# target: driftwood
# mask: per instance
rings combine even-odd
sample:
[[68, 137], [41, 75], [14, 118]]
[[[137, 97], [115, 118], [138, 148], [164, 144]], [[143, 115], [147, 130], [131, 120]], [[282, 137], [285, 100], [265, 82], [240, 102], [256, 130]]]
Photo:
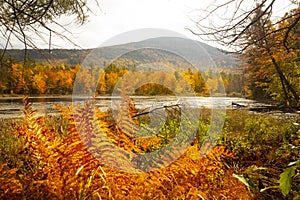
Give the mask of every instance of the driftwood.
[[240, 109], [245, 108], [249, 110], [249, 111], [260, 112], [266, 112], [264, 113], [275, 111], [279, 111], [285, 113], [299, 113], [300, 115], [300, 109], [299, 107], [295, 107], [283, 105], [261, 105], [256, 107], [252, 107], [248, 105], [247, 106], [245, 105], [234, 102], [231, 103], [232, 107], [233, 108]]
[[[138, 117], [143, 115], [147, 115], [153, 112], [161, 109], [165, 109], [170, 108], [174, 109], [174, 107], [180, 108], [180, 104], [174, 104], [172, 105], [162, 105], [151, 110], [148, 110], [149, 108], [144, 109], [140, 112], [132, 116], [131, 115], [132, 119], [134, 119]], [[113, 122], [112, 124], [107, 127], [110, 128], [111, 128], [117, 125], [117, 123]]]
[[247, 106], [233, 102], [232, 103], [232, 107], [241, 108], [246, 108]]
[[[132, 116], [132, 118], [135, 118], [142, 115], [146, 115], [151, 113], [157, 110], [161, 109], [165, 109], [174, 107], [178, 107], [181, 105], [179, 104], [176, 104], [172, 105], [164, 105], [160, 106], [148, 111], [144, 111]], [[145, 108], [144, 110], [146, 110]]]
[[277, 111], [288, 112], [292, 113], [296, 113], [300, 112], [297, 110], [300, 108], [295, 107], [279, 106], [262, 106], [260, 107], [255, 107], [249, 108], [250, 111], [261, 112], [266, 112]]

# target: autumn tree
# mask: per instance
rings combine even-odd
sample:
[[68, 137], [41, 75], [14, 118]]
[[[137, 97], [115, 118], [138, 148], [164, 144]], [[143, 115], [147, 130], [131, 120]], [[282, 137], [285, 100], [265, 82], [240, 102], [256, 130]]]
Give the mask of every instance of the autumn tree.
[[[271, 25], [271, 21], [268, 19], [262, 19], [256, 23], [258, 24], [253, 25], [251, 31], [249, 31], [249, 38], [253, 39], [262, 37], [267, 33], [274, 30], [279, 30], [276, 33], [266, 36], [264, 40], [261, 41], [256, 45], [246, 50], [244, 55], [247, 59], [248, 66], [245, 69], [248, 79], [251, 92], [253, 97], [268, 95], [275, 100], [284, 101], [287, 103], [294, 102], [299, 102], [299, 90], [300, 92], [299, 83], [299, 69], [298, 65], [299, 61], [297, 61], [299, 53], [299, 48], [295, 48], [297, 41], [295, 38], [299, 37], [294, 30], [291, 31], [287, 39], [287, 43], [284, 47], [281, 42], [285, 36], [285, 32], [279, 31], [282, 27], [287, 26], [292, 20], [283, 20], [275, 27]], [[258, 10], [257, 17], [259, 14], [260, 10]], [[263, 29], [260, 27], [266, 27]], [[298, 26], [298, 24], [294, 29]]]
[[[287, 67], [287, 63], [292, 63], [291, 57], [293, 57], [291, 50], [293, 41], [291, 41], [292, 33], [289, 34], [285, 44], [283, 42], [285, 39], [285, 33], [279, 30], [284, 27], [289, 25], [288, 19], [283, 19], [277, 26], [273, 26], [269, 16], [257, 18], [262, 15], [263, 9], [259, 9], [254, 13], [253, 21], [257, 21], [246, 32], [250, 41], [255, 41], [259, 38], [264, 38], [264, 39], [256, 42], [255, 45], [249, 46], [245, 52], [248, 59], [248, 63], [253, 65], [256, 70], [256, 75], [263, 79], [262, 81], [257, 79], [255, 81], [257, 86], [261, 86], [273, 99], [289, 102], [294, 101], [299, 102], [299, 96], [296, 85], [289, 75], [288, 71], [291, 66]], [[269, 34], [270, 32], [274, 32], [273, 34]], [[282, 88], [279, 91], [278, 88]], [[277, 30], [277, 32], [273, 31]]]
[[[216, 41], [225, 46], [229, 46], [232, 49], [246, 56], [246, 61], [253, 69], [250, 70], [253, 75], [259, 77], [259, 81], [254, 79], [253, 82], [264, 83], [259, 85], [262, 89], [277, 100], [298, 104], [300, 100], [297, 86], [294, 84], [298, 81], [289, 78], [289, 73], [284, 69], [288, 69], [286, 65], [287, 59], [294, 67], [298, 66], [291, 60], [295, 55], [295, 51], [299, 51], [297, 40], [295, 34], [299, 28], [300, 14], [299, 3], [292, 1], [287, 1], [290, 5], [299, 6], [288, 13], [280, 19], [274, 20], [272, 13], [275, 3], [279, 0], [264, 0], [256, 1], [252, 4], [243, 0], [231, 0], [217, 4], [218, 1], [212, 6], [208, 8], [203, 12], [207, 13], [198, 21], [196, 21], [199, 30], [196, 32], [192, 30], [193, 32], [201, 37], [206, 37], [206, 39]], [[225, 23], [216, 23], [216, 17], [221, 11], [224, 12], [224, 9], [231, 10], [231, 16], [225, 19], [225, 17], [220, 20]], [[208, 23], [203, 23], [208, 19], [212, 20]], [[281, 93], [280, 98], [275, 93]], [[271, 89], [273, 88], [277, 88], [277, 91]], [[254, 85], [255, 89], [258, 85]]]
[[1, 46], [2, 51], [0, 51], [0, 71], [2, 76], [2, 80], [7, 72], [4, 62], [5, 51], [11, 43], [12, 40], [17, 40], [24, 44], [25, 53], [24, 58], [25, 56], [22, 72], [22, 76], [24, 75], [27, 53], [27, 48], [37, 48], [36, 40], [38, 39], [49, 44], [49, 51], [52, 44], [51, 40], [54, 35], [67, 41], [75, 45], [64, 33], [69, 32], [67, 27], [59, 22], [59, 18], [63, 16], [75, 17], [74, 22], [80, 24], [87, 22], [88, 13], [90, 10], [87, 6], [87, 0], [29, 0], [31, 1], [23, 0], [4, 0], [0, 2], [0, 39], [5, 42]]

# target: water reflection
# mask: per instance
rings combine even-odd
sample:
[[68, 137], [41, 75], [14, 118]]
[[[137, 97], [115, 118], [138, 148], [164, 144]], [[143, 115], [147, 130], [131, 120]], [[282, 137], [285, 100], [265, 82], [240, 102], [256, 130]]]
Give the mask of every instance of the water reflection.
[[[162, 96], [134, 96], [132, 98], [135, 100], [135, 104], [138, 109], [142, 109], [149, 108], [153, 106], [173, 105], [179, 102], [185, 102], [185, 106], [187, 105], [193, 108], [204, 108], [215, 109], [219, 107], [224, 109], [224, 105], [228, 109], [232, 108], [233, 102], [240, 105], [249, 106], [255, 103], [254, 101], [243, 98], [223, 97], [188, 97]], [[54, 108], [55, 103], [59, 105], [63, 104], [67, 106], [72, 102], [72, 97], [31, 97], [29, 101], [33, 102], [33, 107], [38, 110], [39, 114], [45, 115], [48, 114], [54, 114], [59, 112]], [[23, 105], [21, 97], [12, 97], [10, 98], [0, 98], [0, 118], [3, 119], [14, 118], [18, 118], [23, 116]], [[114, 107], [114, 103], [118, 102], [121, 97], [101, 96], [96, 98], [96, 105], [102, 109], [100, 110], [105, 110], [109, 107]], [[73, 102], [82, 102], [88, 98], [86, 97], [73, 97]]]

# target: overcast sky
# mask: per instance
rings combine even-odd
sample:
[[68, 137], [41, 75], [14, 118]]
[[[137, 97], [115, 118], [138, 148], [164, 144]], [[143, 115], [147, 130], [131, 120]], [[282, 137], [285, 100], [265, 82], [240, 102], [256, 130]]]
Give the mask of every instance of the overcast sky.
[[[109, 40], [119, 34], [129, 31], [147, 28], [165, 29], [177, 32], [193, 39], [197, 39], [199, 38], [192, 34], [186, 28], [196, 27], [190, 18], [193, 14], [193, 10], [196, 8], [203, 8], [208, 5], [208, 1], [190, 0], [143, 0], [99, 0], [100, 8], [97, 7], [94, 0], [89, 0], [89, 5], [96, 14], [90, 14], [89, 22], [82, 27], [72, 28], [73, 36], [73, 40], [83, 48], [92, 48], [100, 45], [107, 40]], [[144, 37], [151, 37], [151, 33], [135, 38], [139, 40]], [[154, 36], [158, 36], [155, 33]]]
[[[150, 28], [167, 29], [183, 35], [189, 38], [199, 40], [198, 37], [190, 33], [186, 28], [190, 28], [196, 30], [194, 24], [191, 19], [196, 19], [198, 15], [203, 15], [204, 13], [199, 9], [204, 9], [209, 5], [213, 4], [214, 0], [132, 0], [98, 0], [100, 8], [96, 5], [95, 0], [88, 0], [88, 5], [95, 14], [90, 14], [89, 20], [84, 26], [74, 25], [68, 25], [68, 29], [70, 29], [73, 34], [66, 34], [72, 41], [82, 48], [94, 48], [100, 46], [104, 42], [122, 33], [129, 31], [146, 28]], [[52, 48], [79, 48], [72, 44], [54, 37], [52, 40], [53, 45]], [[275, 14], [280, 15], [284, 13], [283, 9], [285, 9], [284, 4], [286, 0], [278, 0], [277, 9], [273, 10]], [[130, 39], [133, 40], [139, 40], [159, 35], [150, 33], [140, 36], [136, 36]], [[59, 20], [62, 24], [70, 24], [70, 19], [66, 18], [63, 18]], [[37, 40], [38, 46], [41, 48], [48, 48], [48, 45]], [[13, 48], [23, 48], [24, 46], [13, 41]], [[209, 43], [214, 46], [218, 44]]]

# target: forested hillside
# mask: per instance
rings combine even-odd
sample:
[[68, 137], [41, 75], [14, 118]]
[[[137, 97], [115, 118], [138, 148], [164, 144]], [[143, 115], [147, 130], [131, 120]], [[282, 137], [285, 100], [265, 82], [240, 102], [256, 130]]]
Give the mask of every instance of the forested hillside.
[[[208, 45], [200, 42], [187, 39], [180, 38], [164, 37], [158, 38], [150, 39], [138, 42], [98, 48], [99, 53], [100, 57], [96, 61], [104, 62], [103, 61], [112, 59], [122, 54], [122, 53], [137, 49], [138, 48], [155, 48], [163, 50], [164, 49], [170, 49], [170, 46], [180, 52], [188, 52], [191, 56], [193, 58], [193, 62], [200, 66], [207, 67], [208, 61], [208, 57], [211, 57], [211, 60], [215, 62], [215, 67], [237, 67], [236, 58], [232, 55], [223, 53], [218, 49]], [[85, 58], [91, 51], [96, 49], [50, 49], [28, 49], [26, 53], [27, 53], [27, 58], [34, 61], [38, 63], [45, 63], [49, 62], [57, 64], [64, 64], [68, 65], [81, 64]], [[25, 52], [24, 50], [8, 49], [6, 51], [6, 56], [11, 57], [11, 59], [17, 62], [21, 62], [24, 60]], [[195, 44], [199, 45], [199, 49], [194, 48], [190, 49], [192, 43], [192, 48]], [[174, 57], [174, 62], [179, 58]], [[166, 51], [164, 54], [171, 53]], [[153, 55], [147, 55], [150, 57]]]

